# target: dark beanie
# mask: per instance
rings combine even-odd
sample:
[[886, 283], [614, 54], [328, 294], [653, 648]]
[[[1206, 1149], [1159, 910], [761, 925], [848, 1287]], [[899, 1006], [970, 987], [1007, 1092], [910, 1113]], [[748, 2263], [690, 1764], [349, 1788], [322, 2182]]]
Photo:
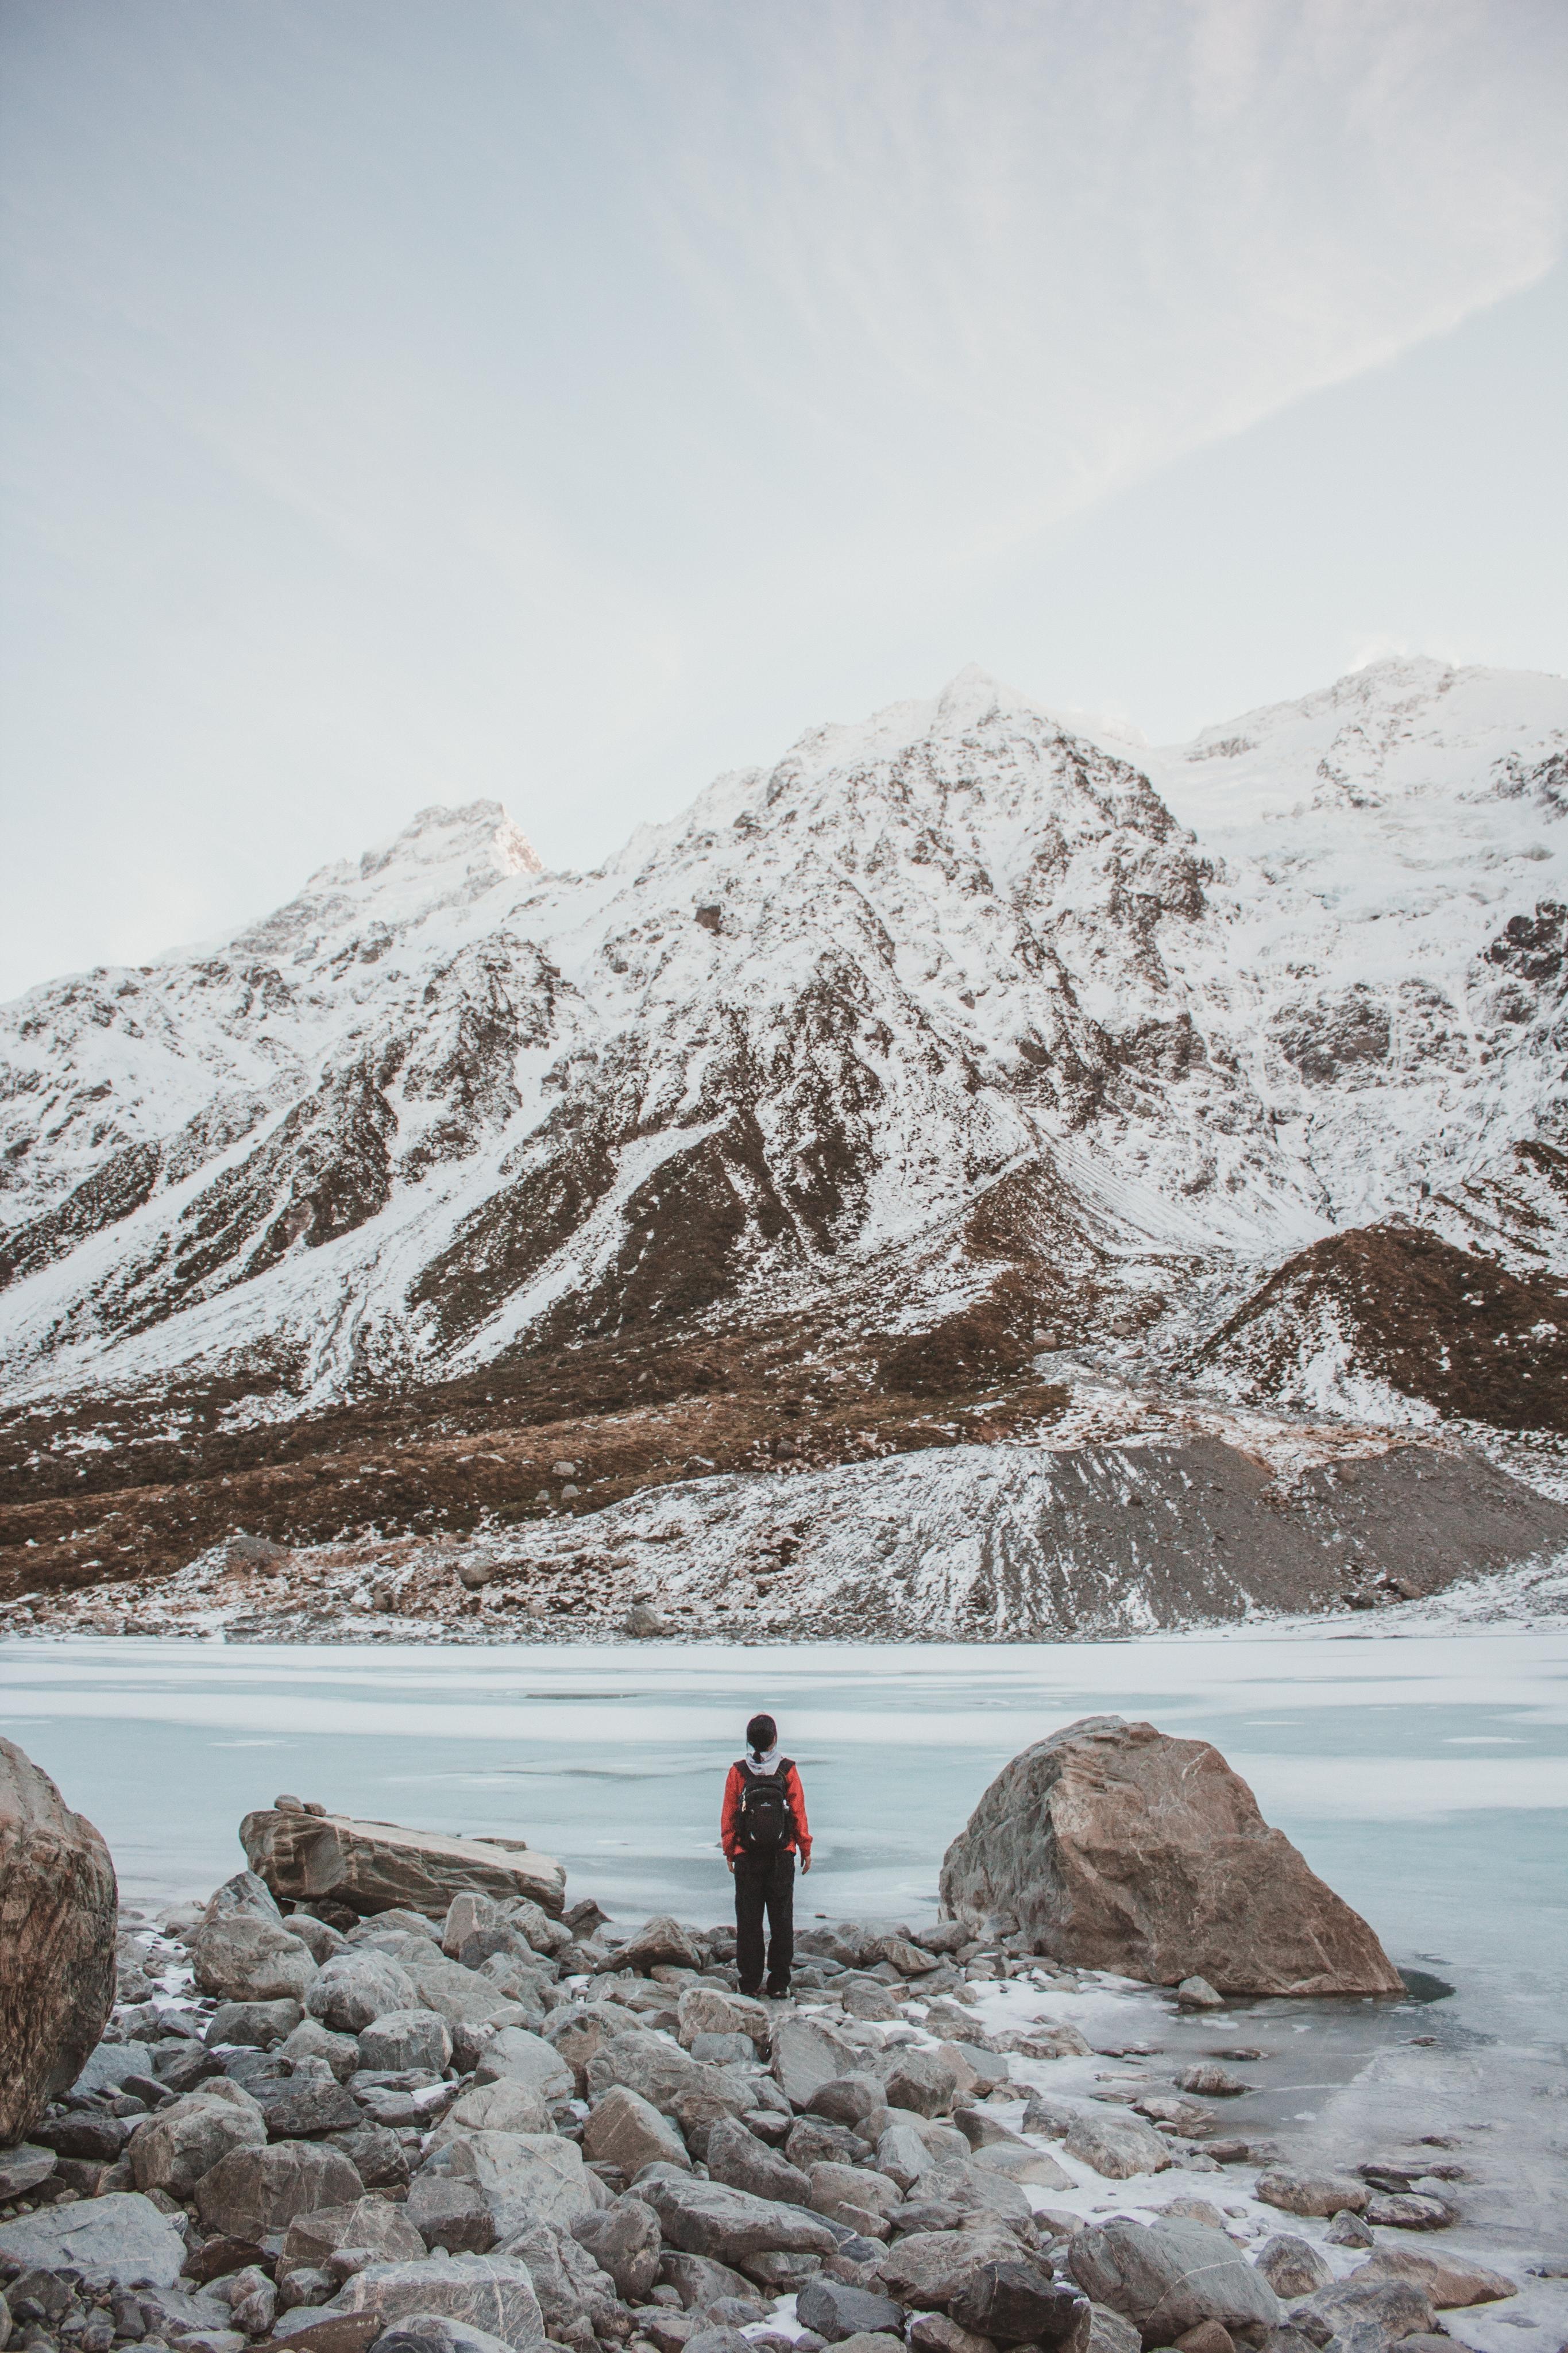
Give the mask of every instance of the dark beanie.
[[760, 1756], [764, 1754], [775, 1745], [777, 1737], [777, 1726], [771, 1715], [758, 1715], [752, 1718], [746, 1727], [747, 1745], [753, 1754]]

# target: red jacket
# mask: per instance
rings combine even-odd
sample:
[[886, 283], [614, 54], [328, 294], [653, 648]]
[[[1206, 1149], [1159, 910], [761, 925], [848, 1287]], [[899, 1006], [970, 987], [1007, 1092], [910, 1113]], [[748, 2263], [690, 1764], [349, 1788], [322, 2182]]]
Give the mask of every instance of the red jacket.
[[[797, 1768], [791, 1760], [784, 1767], [784, 1784], [786, 1802], [793, 1825], [793, 1834], [785, 1840], [784, 1852], [799, 1852], [804, 1862], [810, 1861], [812, 1843], [803, 1790]], [[721, 1816], [721, 1842], [726, 1858], [731, 1861], [745, 1852], [739, 1841], [738, 1824], [741, 1792], [745, 1776], [745, 1768], [738, 1762], [731, 1766], [725, 1787]]]

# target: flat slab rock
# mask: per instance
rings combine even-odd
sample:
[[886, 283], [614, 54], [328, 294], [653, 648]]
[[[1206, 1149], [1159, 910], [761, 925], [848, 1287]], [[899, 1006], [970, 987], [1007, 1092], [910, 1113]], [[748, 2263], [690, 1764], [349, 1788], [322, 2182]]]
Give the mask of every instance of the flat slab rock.
[[245, 1816], [239, 1835], [249, 1864], [276, 1896], [305, 1904], [328, 1899], [365, 1915], [402, 1907], [444, 1922], [453, 1896], [474, 1890], [501, 1899], [526, 1897], [554, 1916], [563, 1908], [566, 1874], [564, 1865], [547, 1854], [516, 1845], [461, 1839], [353, 1818], [265, 1809]]
[[174, 2221], [140, 2192], [110, 2192], [101, 2197], [48, 2210], [0, 2225], [0, 2255], [32, 2268], [58, 2269], [70, 2266], [83, 2273], [106, 2272], [126, 2285], [143, 2279], [169, 2288], [177, 2281], [187, 2253], [184, 2234]]
[[994, 1780], [944, 1858], [940, 1884], [943, 1910], [976, 1923], [994, 1912], [1010, 1912], [1052, 1957], [1169, 1986], [1197, 1975], [1224, 1993], [1259, 1996], [1401, 1995], [1404, 1984], [1370, 1926], [1312, 1873], [1283, 1833], [1266, 1825], [1250, 1789], [1209, 1743], [1164, 1736], [1152, 1725], [1099, 1715], [1070, 1724], [1023, 1752]]

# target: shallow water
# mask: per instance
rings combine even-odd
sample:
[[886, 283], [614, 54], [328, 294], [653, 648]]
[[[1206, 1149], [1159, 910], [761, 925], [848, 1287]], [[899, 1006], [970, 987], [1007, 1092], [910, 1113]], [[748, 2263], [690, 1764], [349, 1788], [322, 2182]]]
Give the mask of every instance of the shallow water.
[[929, 1916], [942, 1852], [996, 1770], [1029, 1741], [1079, 1715], [1114, 1712], [1215, 1742], [1321, 1875], [1372, 1921], [1396, 1960], [1456, 1986], [1429, 2013], [1429, 2031], [1560, 2038], [1568, 1990], [1568, 1637], [1488, 1631], [1400, 1637], [1266, 1631], [1086, 1645], [584, 1646], [274, 1646], [173, 1639], [0, 1641], [0, 1718], [109, 1837], [129, 1901], [202, 1894], [240, 1864], [238, 1819], [283, 1788], [354, 1812], [447, 1831], [514, 1832], [567, 1862], [572, 1885], [625, 1916], [665, 1907], [706, 1921], [727, 1911], [730, 1887], [715, 1842], [722, 1772], [754, 1707], [771, 1707], [803, 1772], [816, 1839], [816, 1869], [798, 1892], [797, 1915]]

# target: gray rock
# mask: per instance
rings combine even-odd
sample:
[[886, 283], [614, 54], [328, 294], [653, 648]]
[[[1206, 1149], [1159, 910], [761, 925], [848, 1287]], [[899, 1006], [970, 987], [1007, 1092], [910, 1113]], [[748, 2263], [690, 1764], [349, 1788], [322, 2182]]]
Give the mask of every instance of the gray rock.
[[46, 2146], [24, 2142], [0, 2152], [0, 2201], [27, 2195], [56, 2172], [58, 2160], [57, 2150]]
[[574, 2236], [611, 2280], [623, 2302], [640, 2305], [658, 2277], [663, 2248], [658, 2216], [649, 2206], [633, 2193], [616, 2200], [609, 2208], [576, 2217], [570, 2226]]
[[387, 1955], [361, 1948], [344, 1952], [330, 1960], [313, 1978], [306, 1990], [305, 2006], [310, 2015], [333, 2031], [356, 2035], [380, 2017], [422, 2006], [409, 1974]]
[[[927, 2313], [911, 2316], [908, 2327], [907, 2341], [916, 2353], [994, 2353], [990, 2341], [960, 2326], [943, 2313]], [[1133, 2353], [1142, 2342], [1133, 2331]]]
[[705, 1957], [690, 1932], [668, 1915], [656, 1915], [617, 1945], [601, 1968], [619, 1969], [629, 1968], [644, 1972], [657, 1966], [676, 1966], [700, 1969], [705, 1964]]
[[257, 2094], [269, 2140], [320, 2139], [330, 2134], [357, 2131], [365, 2122], [363, 2111], [348, 2088], [338, 2082], [321, 2061], [324, 2080], [298, 2075], [277, 2084], [258, 2084]]
[[318, 1966], [306, 1946], [278, 1921], [239, 1914], [218, 1919], [197, 1932], [191, 1947], [195, 1984], [200, 1992], [235, 2002], [302, 2001], [318, 1976]]
[[687, 2337], [684, 2353], [752, 2353], [751, 2339], [731, 2323], [718, 2321], [696, 2329]]
[[1148, 2125], [1130, 2114], [1107, 2110], [1088, 2110], [1077, 2116], [1063, 2137], [1067, 2152], [1107, 2178], [1124, 2179], [1166, 2168], [1173, 2162], [1173, 2154], [1168, 2143]]
[[269, 2050], [281, 2042], [300, 2023], [303, 2014], [300, 2002], [290, 2000], [259, 2002], [226, 2002], [220, 2005], [208, 2023], [204, 2039], [208, 2047], [226, 2045]]
[[760, 2198], [805, 2206], [812, 2204], [810, 2179], [778, 2152], [772, 2149], [738, 2120], [726, 2117], [714, 2124], [709, 2134], [704, 2159], [713, 2180]]
[[71, 2266], [85, 2274], [101, 2273], [126, 2285], [143, 2279], [172, 2287], [187, 2256], [183, 2232], [146, 2195], [131, 2192], [110, 2192], [100, 2197], [22, 2217], [0, 2226], [0, 2256], [22, 2266], [55, 2271]]
[[918, 2047], [900, 2052], [883, 2082], [888, 2105], [932, 2117], [950, 2112], [958, 2085], [956, 2072], [938, 2052]]
[[334, 2132], [322, 2140], [308, 2145], [332, 2149], [352, 2166], [364, 2188], [396, 2189], [406, 2185], [411, 2171], [408, 2156], [394, 2129], [365, 2120], [351, 2129]]
[[195, 2199], [205, 2229], [257, 2245], [270, 2232], [285, 2231], [297, 2215], [320, 2208], [357, 2202], [364, 2187], [354, 2167], [335, 2147], [309, 2142], [285, 2142], [232, 2149], [197, 2184]]
[[905, 2305], [921, 2308], [944, 2307], [962, 2294], [984, 2262], [1012, 2260], [1018, 2253], [1019, 2241], [1003, 2222], [983, 2222], [973, 2228], [911, 2232], [894, 2242], [880, 2262], [880, 2274], [889, 2292]]
[[903, 2308], [887, 2295], [850, 2285], [834, 2278], [816, 2277], [796, 2294], [796, 2320], [832, 2345], [862, 2331], [885, 2331], [899, 2337], [903, 2324]]
[[1090, 2303], [1090, 2325], [1087, 2353], [1142, 2353], [1142, 2339], [1138, 2327], [1106, 2304]]
[[772, 2074], [795, 2108], [806, 2107], [815, 2093], [830, 2082], [861, 2072], [862, 2052], [854, 2043], [827, 2026], [797, 2016], [781, 2021], [773, 2037]]
[[1016, 2259], [983, 2263], [952, 2306], [952, 2317], [962, 2325], [1002, 2346], [1029, 2343], [1049, 2348], [1072, 2346], [1075, 2353], [1087, 2345], [1091, 2319], [1089, 2301], [1080, 2291], [1055, 2280], [1049, 2269], [1020, 2256]]
[[688, 2049], [700, 2034], [743, 2035], [757, 2051], [768, 2050], [772, 2021], [762, 2001], [728, 1991], [719, 1986], [699, 1985], [683, 1988], [679, 2000], [679, 2038]]
[[1352, 2177], [1302, 2173], [1275, 2168], [1259, 2175], [1254, 2193], [1259, 2200], [1281, 2211], [1305, 2217], [1331, 2217], [1345, 2210], [1360, 2214], [1368, 2204], [1369, 2193], [1365, 2185]]
[[852, 2070], [849, 2073], [820, 2083], [803, 2105], [807, 2113], [852, 2130], [866, 2126], [866, 2137], [874, 2140], [889, 2113], [886, 2089], [882, 2080], [867, 2070]]
[[750, 2063], [755, 2057], [754, 2048], [749, 2037], [738, 2034], [701, 2033], [694, 2036], [686, 2046], [696, 2062], [720, 2065]]
[[1516, 2280], [1481, 2265], [1458, 2252], [1432, 2255], [1392, 2242], [1380, 2246], [1372, 2263], [1350, 2276], [1362, 2279], [1371, 2274], [1394, 2274], [1414, 2280], [1437, 2309], [1461, 2308], [1509, 2298], [1519, 2293]]
[[201, 1926], [207, 1926], [239, 1918], [259, 1919], [281, 1926], [283, 1915], [269, 1889], [255, 1873], [247, 1869], [237, 1873], [216, 1889], [202, 1910]]
[[1176, 1989], [1176, 1999], [1181, 2007], [1197, 2010], [1213, 2010], [1223, 2006], [1223, 1998], [1204, 1975], [1193, 1974], [1182, 1978]]
[[608, 2334], [616, 2320], [617, 2303], [614, 2283], [569, 2230], [559, 2224], [539, 2221], [509, 2241], [504, 2254], [526, 2263], [549, 2336], [557, 2341], [584, 2318], [596, 2337]]
[[665, 2253], [658, 2274], [662, 2283], [674, 2287], [686, 2309], [705, 2309], [729, 2296], [743, 2296], [751, 2293], [751, 2282], [739, 2271], [710, 2258], [678, 2251]]
[[994, 2173], [1000, 2178], [1021, 2188], [1071, 2189], [1077, 2186], [1076, 2181], [1047, 2152], [1038, 2150], [1026, 2142], [1009, 2140], [991, 2143], [976, 2150], [970, 2163], [975, 2168]]
[[990, 2052], [979, 2044], [958, 2040], [945, 2040], [938, 2045], [939, 2054], [953, 2071], [962, 2094], [983, 2096], [991, 2090], [1009, 2082], [1009, 2066], [1005, 2054]]
[[276, 2264], [279, 2281], [307, 2269], [326, 2274], [331, 2259], [343, 2248], [365, 2251], [381, 2261], [418, 2260], [425, 2253], [424, 2240], [411, 2213], [383, 2198], [363, 2196], [337, 2206], [301, 2212], [289, 2222]]
[[599, 2095], [583, 2129], [583, 2146], [589, 2158], [615, 2165], [629, 2179], [647, 2163], [665, 2161], [688, 2168], [691, 2160], [677, 2127], [645, 2098], [625, 2086], [618, 2085]]
[[545, 2343], [545, 2327], [528, 2267], [521, 2260], [495, 2255], [469, 2254], [369, 2266], [348, 2281], [329, 2309], [345, 2313], [372, 2312], [389, 2324], [417, 2314], [435, 2313], [484, 2332], [519, 2353], [533, 2353]]
[[451, 2179], [471, 2182], [489, 2207], [499, 2244], [539, 2219], [567, 2223], [596, 2203], [579, 2145], [552, 2135], [526, 2135], [490, 2130], [466, 2131], [451, 2138], [443, 2153]]
[[437, 2012], [425, 2008], [388, 2012], [361, 2030], [359, 2036], [360, 2064], [366, 2069], [388, 2071], [424, 2070], [438, 2074], [449, 2064], [452, 2053], [451, 2031], [445, 2019]]
[[493, 1977], [466, 1968], [444, 1956], [434, 1945], [422, 1944], [418, 1949], [407, 1949], [397, 1956], [415, 1989], [415, 2004], [440, 2012], [452, 2029], [491, 2022], [502, 2025], [516, 2022], [517, 2007], [502, 1984]]
[[816, 2161], [809, 2168], [809, 2206], [830, 2219], [850, 2222], [857, 2230], [864, 2227], [862, 2217], [881, 2217], [889, 2214], [902, 2202], [902, 2189], [888, 2176], [868, 2167], [849, 2165], [832, 2158]]
[[1410, 2191], [1375, 2194], [1370, 2197], [1363, 2212], [1371, 2225], [1415, 2230], [1435, 2230], [1447, 2228], [1458, 2219], [1454, 2209], [1443, 2199], [1429, 2194]]
[[713, 2089], [717, 2073], [692, 2060], [688, 2053], [660, 2035], [635, 2028], [605, 2040], [586, 2063], [585, 2078], [590, 2099], [619, 2085], [636, 2092], [662, 2114], [673, 2115], [683, 2097]]
[[1417, 2281], [1384, 2272], [1370, 2262], [1342, 2279], [1324, 2286], [1290, 2310], [1289, 2321], [1315, 2345], [1326, 2345], [1331, 2337], [1353, 2337], [1358, 2345], [1388, 2344], [1418, 2333], [1430, 2333], [1436, 2327], [1436, 2313], [1427, 2294]]
[[751, 2254], [769, 2251], [832, 2254], [838, 2242], [826, 2223], [795, 2206], [778, 2203], [711, 2181], [700, 2181], [660, 2170], [637, 2182], [638, 2193], [657, 2212], [664, 2237], [675, 2249], [732, 2264]]
[[447, 2173], [425, 2170], [416, 2175], [410, 2185], [405, 2211], [428, 2249], [441, 2247], [453, 2253], [463, 2252], [488, 2253], [496, 2242], [495, 2224], [489, 2201], [472, 2180], [455, 2179]]
[[552, 2130], [549, 2111], [539, 2093], [522, 2082], [503, 2078], [463, 2093], [435, 2128], [428, 2147], [438, 2149], [466, 2132], [489, 2130], [521, 2134], [542, 2134]]
[[267, 2139], [267, 2127], [258, 2105], [237, 2087], [220, 2077], [151, 2116], [135, 2129], [127, 2149], [132, 2176], [139, 2191], [159, 2189], [184, 2201], [191, 2197], [198, 2181], [232, 2151], [260, 2147]]
[[289, 1915], [287, 1924], [290, 1933], [300, 1936], [320, 1966], [348, 1947], [347, 1939], [340, 1931], [309, 1913], [297, 1910]]
[[510, 2081], [532, 2091], [547, 2103], [570, 2098], [574, 2089], [574, 2073], [552, 2044], [542, 2036], [523, 2027], [505, 2026], [489, 2042], [474, 2072], [479, 2084]]
[[1255, 2085], [1217, 2063], [1203, 2062], [1187, 2068], [1175, 2080], [1180, 2090], [1205, 2098], [1239, 2096], [1254, 2089]]
[[812, 2166], [822, 2161], [853, 2165], [871, 2159], [876, 2146], [848, 2128], [808, 2115], [794, 2121], [783, 2144], [784, 2153], [790, 2162], [808, 2174]]
[[140, 2040], [119, 2043], [100, 2043], [89, 2052], [70, 2090], [80, 2096], [101, 2091], [118, 2089], [131, 2074], [151, 2075], [153, 2069], [153, 2046]]
[[442, 2314], [413, 2313], [394, 2323], [374, 2340], [379, 2353], [508, 2353], [501, 2339], [481, 2329]]
[[1369, 2249], [1375, 2243], [1373, 2232], [1361, 2215], [1347, 2207], [1334, 2213], [1324, 2237], [1328, 2242], [1361, 2249]]
[[229, 2312], [236, 2327], [251, 2337], [269, 2337], [277, 2311], [277, 2291], [273, 2280], [258, 2266], [247, 2266], [231, 2276], [227, 2300]]
[[1215, 2321], [1234, 2332], [1277, 2327], [1284, 2316], [1279, 2299], [1264, 2277], [1248, 2263], [1226, 2235], [1183, 2219], [1151, 2226], [1120, 2218], [1079, 2232], [1070, 2240], [1067, 2261], [1072, 2276], [1093, 2300], [1121, 2312], [1140, 2328], [1146, 2346], [1167, 2346], [1203, 2321]]
[[280, 2056], [293, 2063], [306, 2058], [323, 2058], [340, 2082], [347, 2080], [361, 2065], [357, 2038], [333, 2032], [313, 2018], [302, 2020], [279, 2046]]
[[1280, 2298], [1286, 2300], [1309, 2295], [1330, 2282], [1333, 2275], [1329, 2263], [1309, 2242], [1294, 2234], [1279, 2233], [1271, 2237], [1255, 2257], [1256, 2265]]

